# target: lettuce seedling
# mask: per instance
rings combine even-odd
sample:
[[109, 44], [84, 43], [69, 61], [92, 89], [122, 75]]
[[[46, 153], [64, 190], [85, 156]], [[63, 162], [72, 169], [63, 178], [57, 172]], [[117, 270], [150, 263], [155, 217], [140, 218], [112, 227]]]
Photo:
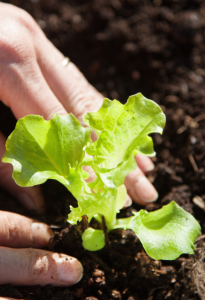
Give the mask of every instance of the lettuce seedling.
[[[149, 156], [155, 156], [152, 139], [148, 134], [155, 133], [162, 133], [165, 122], [165, 116], [159, 106], [154, 102], [146, 98], [141, 93], [129, 97], [128, 101], [124, 106], [116, 100], [105, 99], [101, 108], [97, 112], [87, 113], [84, 117], [84, 121], [89, 127], [83, 127], [77, 119], [71, 114], [61, 116], [56, 114], [51, 120], [45, 121], [41, 116], [35, 115], [26, 116], [18, 121], [15, 129], [8, 139], [6, 145], [6, 152], [3, 158], [3, 162], [13, 164], [13, 178], [19, 186], [31, 186], [43, 183], [48, 179], [55, 179], [62, 183], [77, 199], [78, 207], [74, 208], [71, 205], [71, 211], [68, 217], [68, 223], [77, 224], [85, 214], [90, 222], [93, 217], [101, 223], [103, 217], [108, 231], [118, 228], [131, 229], [136, 233], [148, 255], [153, 258], [170, 260], [175, 259], [183, 253], [193, 253], [195, 240], [200, 234], [200, 226], [193, 216], [181, 208], [174, 202], [167, 205], [156, 211], [148, 213], [145, 209], [135, 213], [129, 218], [117, 219], [116, 215], [124, 205], [126, 194], [126, 189], [124, 185], [125, 175], [136, 169], [137, 165], [134, 156], [139, 153]], [[88, 227], [82, 235], [83, 245], [87, 250], [94, 251], [103, 248], [105, 244], [105, 238], [103, 230]], [[96, 174], [96, 179], [90, 183], [85, 182], [89, 175], [82, 166], [90, 166]], [[93, 142], [90, 137], [92, 130], [97, 134], [97, 141]]]

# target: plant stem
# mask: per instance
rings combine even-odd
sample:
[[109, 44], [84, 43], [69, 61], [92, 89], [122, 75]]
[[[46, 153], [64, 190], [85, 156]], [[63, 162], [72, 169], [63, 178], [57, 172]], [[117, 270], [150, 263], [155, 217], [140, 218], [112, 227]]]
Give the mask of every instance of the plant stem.
[[81, 228], [83, 233], [89, 226], [88, 221], [88, 219], [86, 215], [83, 215], [82, 218], [82, 223]]
[[105, 221], [105, 217], [103, 215], [102, 217], [102, 228], [105, 235], [105, 242], [107, 247], [109, 248], [110, 246], [109, 238], [107, 228]]

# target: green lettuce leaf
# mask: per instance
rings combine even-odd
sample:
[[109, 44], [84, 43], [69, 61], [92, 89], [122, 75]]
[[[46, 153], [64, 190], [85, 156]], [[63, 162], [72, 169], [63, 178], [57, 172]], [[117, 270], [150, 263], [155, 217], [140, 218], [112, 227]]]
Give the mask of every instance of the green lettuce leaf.
[[161, 133], [165, 124], [165, 116], [159, 106], [154, 102], [144, 97], [141, 93], [129, 97], [128, 101], [124, 106], [116, 100], [111, 101], [108, 99], [104, 99], [103, 105], [98, 112], [88, 113], [84, 116], [84, 122], [92, 128], [96, 133], [98, 137], [97, 141], [93, 143], [89, 143], [86, 147], [86, 152], [93, 157], [95, 173], [98, 173], [102, 180], [107, 186], [112, 188], [122, 184], [126, 175], [136, 168], [136, 164], [129, 157], [134, 157], [137, 153], [141, 153], [145, 155], [151, 156], [155, 155], [152, 138], [148, 136], [150, 134], [154, 132]]
[[114, 188], [118, 187], [123, 184], [126, 176], [128, 174], [134, 170], [136, 169], [137, 165], [135, 160], [134, 155], [130, 155], [130, 157], [126, 160], [121, 162], [117, 167], [112, 169], [100, 168], [99, 166], [93, 165], [93, 168], [98, 176], [99, 176], [103, 184], [110, 188]]
[[91, 128], [84, 128], [76, 118], [72, 114], [60, 116], [56, 114], [51, 120], [46, 121], [40, 116], [30, 115], [23, 118], [18, 121], [15, 129], [8, 139], [6, 145], [6, 152], [2, 161], [13, 165], [13, 177], [17, 184], [21, 186], [31, 186], [43, 183], [48, 179], [55, 179], [64, 184], [77, 198], [83, 186], [84, 188], [84, 179], [89, 175], [84, 171], [82, 169], [82, 162], [85, 154], [84, 147], [91, 140], [90, 138]]
[[105, 245], [105, 236], [103, 231], [102, 230], [94, 229], [90, 227], [86, 229], [82, 235], [82, 239], [83, 243], [82, 244], [85, 249], [89, 251], [96, 251], [102, 249]]
[[157, 260], [161, 259], [166, 260], [174, 260], [182, 254], [193, 254], [195, 249], [194, 244], [195, 239], [201, 234], [201, 229], [199, 224], [193, 216], [184, 210], [173, 201], [167, 205], [156, 211], [148, 213], [147, 211], [143, 210], [134, 214], [134, 216], [126, 219], [119, 219], [115, 227], [116, 228], [132, 229], [136, 234], [140, 240], [145, 250], [150, 257]]
[[89, 222], [96, 215], [104, 216], [108, 230], [112, 229], [116, 222], [116, 215], [120, 210], [123, 206], [126, 198], [126, 189], [124, 185], [123, 185], [115, 189], [110, 189], [105, 187], [103, 190], [97, 193], [94, 193], [86, 191], [82, 192], [80, 197], [78, 199], [78, 207], [76, 208], [71, 207], [71, 212], [68, 216], [68, 222], [72, 224], [77, 224], [77, 222], [82, 220], [82, 215], [87, 215]]

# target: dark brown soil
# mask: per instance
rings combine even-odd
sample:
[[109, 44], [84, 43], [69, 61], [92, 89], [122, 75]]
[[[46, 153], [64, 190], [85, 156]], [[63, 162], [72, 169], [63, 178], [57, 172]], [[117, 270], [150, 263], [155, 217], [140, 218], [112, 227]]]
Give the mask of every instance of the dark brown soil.
[[[159, 200], [154, 204], [147, 205], [146, 210], [154, 210], [173, 200], [195, 216], [200, 222], [204, 234], [205, 228], [205, 211], [196, 203], [205, 201], [205, 44], [204, 40], [205, 20], [205, 4], [203, 0], [91, 0], [14, 0], [9, 2], [25, 9], [33, 16], [51, 41], [78, 66], [89, 80], [98, 90], [111, 99], [115, 98], [125, 102], [129, 95], [140, 92], [161, 105], [167, 117], [167, 123], [163, 136], [154, 136], [157, 155], [155, 160], [156, 170], [148, 176], [159, 192]], [[0, 190], [0, 208], [36, 217], [50, 224], [60, 226], [59, 235], [58, 231], [50, 244], [50, 249], [76, 256], [83, 263], [85, 274], [81, 282], [72, 288], [36, 287], [13, 287], [9, 285], [0, 287], [0, 296], [8, 296], [17, 298], [34, 299], [70, 300], [79, 299], [94, 300], [98, 299], [157, 300], [205, 299], [204, 264], [205, 258], [205, 241], [203, 235], [196, 244], [196, 254], [192, 256], [183, 256], [173, 262], [163, 261], [154, 261], [145, 254], [138, 239], [130, 231], [126, 232], [119, 230], [110, 233], [110, 248], [94, 253], [89, 253], [82, 249], [80, 238], [75, 228], [66, 224], [66, 218], [70, 204], [75, 202], [65, 189], [55, 182], [48, 182], [43, 187], [47, 203], [47, 211], [45, 217], [40, 217], [33, 213], [26, 212], [4, 191]], [[0, 103], [0, 128], [7, 135], [12, 131], [15, 121], [9, 110]], [[130, 214], [130, 208], [121, 213]], [[198, 202], [192, 200], [199, 195]], [[140, 206], [133, 205], [134, 210]]]

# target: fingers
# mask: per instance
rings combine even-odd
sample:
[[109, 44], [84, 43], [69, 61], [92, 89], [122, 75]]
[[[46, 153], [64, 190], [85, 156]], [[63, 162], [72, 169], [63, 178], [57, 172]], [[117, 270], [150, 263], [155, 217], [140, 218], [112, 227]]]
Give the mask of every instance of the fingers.
[[154, 169], [154, 165], [150, 158], [146, 156], [141, 154], [137, 154], [135, 157], [138, 167], [142, 170], [142, 172], [146, 173], [152, 171]]
[[158, 193], [154, 187], [146, 177], [139, 167], [137, 167], [137, 169], [126, 176], [125, 181], [125, 185], [127, 189], [128, 193], [135, 202], [139, 204], [144, 205], [150, 202], [151, 202], [155, 201], [158, 197]]
[[[70, 62], [67, 67], [62, 67], [61, 63], [64, 57], [50, 42], [43, 43], [45, 37], [37, 37], [43, 41], [41, 43], [36, 41], [36, 51], [40, 68], [50, 87], [54, 93], [61, 102], [68, 112], [72, 112], [82, 123], [82, 116], [88, 111], [97, 111], [101, 106], [104, 98], [90, 85], [74, 64]], [[127, 185], [129, 188], [131, 197], [133, 197], [133, 200], [141, 204], [154, 201], [157, 199], [158, 195], [155, 189], [149, 181], [139, 169], [129, 177], [128, 175]], [[151, 160], [147, 157], [140, 154], [136, 156], [136, 160], [140, 168], [145, 172], [153, 171], [154, 165]], [[131, 199], [128, 194], [126, 200], [124, 207], [131, 206]], [[88, 181], [93, 181], [94, 176], [92, 171]], [[49, 59], [44, 53], [50, 53]], [[43, 51], [42, 46], [46, 47], [47, 51]], [[54, 69], [54, 72], [50, 71]]]
[[[67, 112], [72, 112], [83, 124], [82, 117], [87, 111], [94, 111], [98, 110], [101, 106], [104, 98], [94, 87], [90, 85], [83, 75], [73, 63], [70, 61], [66, 67], [62, 66], [62, 62], [64, 57], [45, 37], [42, 32], [35, 36], [34, 43], [35, 43], [37, 59], [43, 75], [50, 87], [53, 92], [59, 100], [63, 105]], [[47, 55], [49, 52], [49, 56]]]
[[38, 248], [47, 246], [50, 239], [52, 235], [52, 231], [49, 226], [45, 224], [29, 218], [13, 213], [2, 211], [0, 211], [0, 245], [2, 246], [19, 248], [22, 247], [34, 247]]
[[63, 254], [59, 254], [41, 250], [28, 248], [24, 249], [18, 249], [6, 248], [9, 247], [45, 247], [47, 245], [52, 233], [50, 229], [47, 225], [17, 214], [6, 212], [0, 212], [0, 244], [8, 247], [0, 247], [0, 284], [27, 285], [44, 285], [51, 284], [55, 286], [68, 286], [77, 282], [82, 278], [83, 272], [82, 266], [78, 260], [72, 257]]
[[137, 169], [133, 172], [128, 175], [125, 181], [125, 185], [127, 186], [128, 190], [128, 192], [136, 203], [143, 205], [147, 203], [156, 201], [158, 197], [158, 194], [156, 190], [144, 174], [149, 172], [153, 170], [154, 169], [154, 165], [150, 158], [144, 155], [140, 154], [139, 154], [135, 156], [135, 157], [137, 164]]
[[37, 62], [35, 50], [33, 42], [33, 33], [31, 28], [38, 27], [29, 15], [22, 11], [18, 10], [18, 14], [23, 18], [20, 21], [15, 15], [7, 14], [0, 15], [1, 22], [0, 41], [0, 98], [5, 104], [11, 108], [17, 119], [18, 119], [28, 114], [42, 114], [46, 119], [50, 119], [53, 113], [65, 114], [66, 112], [62, 105], [58, 100], [51, 90], [42, 74]]
[[[11, 43], [7, 38], [7, 42], [4, 46], [4, 39], [0, 39], [0, 60], [1, 64], [0, 73], [0, 97], [6, 105], [10, 106], [16, 117], [19, 118], [27, 114], [39, 114], [48, 120], [54, 113], [65, 114], [71, 111], [83, 124], [82, 115], [88, 111], [96, 111], [101, 107], [103, 99], [102, 95], [95, 90], [87, 81], [74, 64], [70, 62], [66, 67], [62, 67], [63, 56], [46, 38], [44, 34], [36, 24], [27, 20], [24, 22], [26, 26], [22, 26], [23, 22], [19, 23], [14, 33], [15, 43]], [[145, 201], [154, 201], [157, 197], [157, 192], [151, 184], [140, 171], [139, 169], [127, 177], [126, 184], [131, 195], [136, 202], [145, 203]], [[144, 172], [150, 171], [154, 166], [148, 158], [137, 156], [136, 160]], [[3, 29], [0, 34], [6, 37], [6, 34]], [[12, 31], [14, 27], [12, 23], [10, 30]], [[8, 29], [8, 25], [3, 27]]]
[[42, 115], [46, 119], [50, 119], [54, 113], [62, 114], [66, 114], [67, 112], [50, 89], [44, 78], [41, 73], [36, 61], [34, 59], [30, 59], [20, 66], [14, 63], [9, 66], [4, 67], [8, 69], [6, 73], [1, 72], [0, 79], [1, 80], [0, 89], [1, 91], [0, 96], [3, 101], [6, 105], [10, 107], [17, 119], [18, 119], [28, 114], [38, 114]]
[[[18, 22], [8, 17], [11, 15], [4, 14], [5, 18], [0, 15], [1, 24], [0, 39], [0, 98], [5, 104], [11, 108], [17, 119], [18, 119], [28, 114], [40, 114], [46, 119], [50, 119], [54, 113], [62, 114], [66, 114], [66, 111], [63, 106], [58, 100], [51, 90], [43, 76], [36, 60], [35, 52], [32, 39], [32, 34], [28, 34], [27, 27], [22, 26], [22, 22]], [[41, 193], [39, 187], [27, 188], [21, 188], [17, 186], [11, 178], [12, 171], [12, 167], [7, 164], [3, 164], [0, 161], [0, 184], [4, 187], [9, 190], [9, 192], [17, 197], [21, 203], [29, 209], [36, 209], [39, 213], [43, 213], [44, 207], [43, 198]], [[2, 157], [5, 151], [5, 140], [1, 134], [0, 136], [0, 157]], [[8, 32], [12, 32], [12, 39], [8, 36]]]
[[15, 249], [3, 247], [0, 247], [0, 284], [27, 285], [43, 285], [51, 284], [55, 286], [69, 286], [74, 284], [78, 282], [82, 277], [83, 273], [83, 269], [81, 263], [76, 259], [72, 257], [62, 254], [54, 253], [42, 250], [26, 248], [27, 249]]
[[[85, 112], [95, 110], [101, 106], [103, 99], [102, 95], [90, 85], [74, 64], [69, 63], [67, 67], [62, 67], [62, 62], [64, 57], [48, 40], [38, 26], [30, 16], [17, 8], [11, 7], [11, 14], [3, 13], [0, 16], [1, 21], [0, 44], [0, 97], [12, 110], [18, 119], [25, 115], [30, 113], [43, 115], [47, 119], [51, 118], [51, 114], [57, 113], [60, 114], [66, 114], [66, 112], [73, 112], [82, 122], [82, 116]], [[8, 5], [2, 6], [6, 10], [10, 8]], [[7, 36], [9, 32], [12, 36]]]
[[[28, 209], [32, 209], [38, 211], [39, 213], [43, 213], [45, 208], [43, 197], [41, 191], [39, 187], [34, 187], [24, 188], [17, 185], [14, 181], [12, 177], [12, 165], [3, 163], [0, 159], [0, 184], [3, 188], [7, 189], [10, 193], [11, 194], [17, 198], [22, 205]], [[2, 133], [0, 131], [0, 158], [2, 157], [6, 150], [5, 147], [6, 140]]]

